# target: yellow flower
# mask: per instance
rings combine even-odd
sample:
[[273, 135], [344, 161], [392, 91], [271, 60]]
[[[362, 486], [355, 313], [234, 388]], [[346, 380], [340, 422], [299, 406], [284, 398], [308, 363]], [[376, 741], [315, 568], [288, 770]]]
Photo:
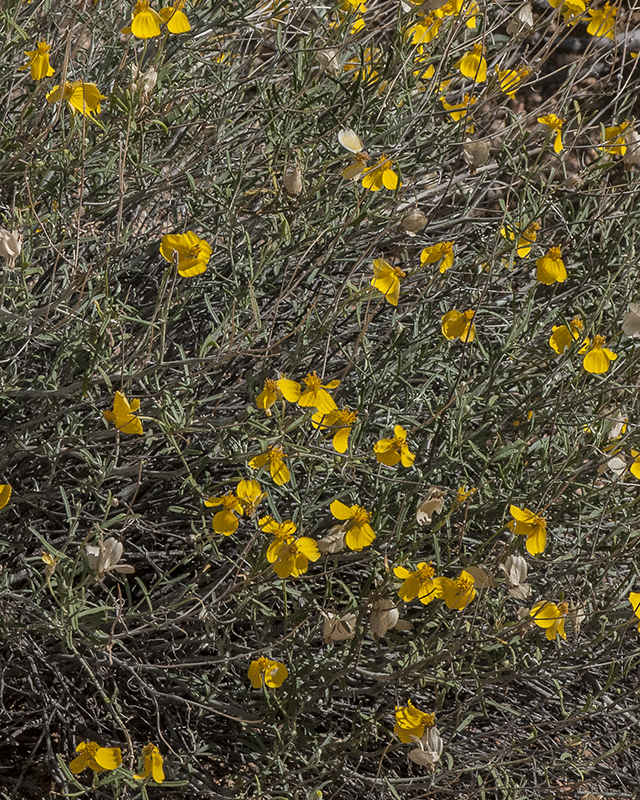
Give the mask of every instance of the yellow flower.
[[217, 512], [214, 516], [212, 522], [212, 526], [215, 532], [227, 536], [231, 535], [237, 530], [239, 523], [236, 513], [243, 514], [243, 508], [238, 498], [234, 492], [228, 492], [220, 497], [210, 497], [205, 502], [205, 506], [210, 507], [221, 505], [223, 506], [222, 510]]
[[607, 1], [603, 8], [599, 10], [588, 9], [588, 13], [592, 18], [587, 28], [587, 33], [593, 36], [604, 37], [611, 39], [615, 38], [614, 37], [615, 20], [617, 13], [617, 8], [611, 6]]
[[386, 300], [393, 306], [397, 306], [399, 297], [400, 281], [407, 274], [399, 267], [390, 265], [383, 259], [374, 259], [373, 264], [374, 276], [370, 284], [383, 293]]
[[279, 400], [284, 399], [293, 403], [297, 403], [299, 399], [301, 390], [300, 384], [284, 377], [277, 380], [267, 379], [265, 381], [263, 390], [256, 399], [257, 408], [263, 409], [268, 416], [272, 416], [271, 407]]
[[476, 312], [471, 309], [469, 309], [464, 312], [460, 312], [456, 310], [449, 311], [441, 318], [441, 327], [443, 335], [450, 340], [458, 338], [463, 342], [470, 342], [474, 341], [476, 333], [475, 326], [472, 321]]
[[185, 0], [179, 0], [174, 5], [168, 6], [161, 9], [159, 13], [162, 21], [166, 23], [168, 31], [173, 34], [185, 33], [191, 30], [191, 26], [186, 16], [182, 10], [185, 4]]
[[337, 409], [332, 411], [327, 414], [321, 411], [317, 411], [311, 418], [312, 424], [314, 428], [325, 431], [329, 429], [333, 436], [332, 444], [337, 453], [345, 453], [347, 449], [349, 436], [358, 414], [346, 408], [341, 410]]
[[543, 552], [545, 548], [547, 536], [546, 527], [546, 519], [538, 515], [526, 508], [522, 509], [512, 504], [509, 511], [514, 520], [508, 524], [516, 535], [526, 535], [526, 548], [530, 554], [534, 556]]
[[564, 628], [565, 618], [569, 610], [568, 603], [561, 603], [558, 605], [549, 601], [539, 601], [530, 609], [530, 615], [538, 626], [546, 630], [546, 637], [549, 641], [553, 641], [559, 635], [561, 638], [566, 639], [566, 634]]
[[466, 77], [478, 83], [485, 82], [487, 75], [487, 63], [484, 57], [482, 44], [475, 43], [472, 51], [467, 52], [459, 61], [454, 64], [454, 68], [458, 68], [464, 77]]
[[420, 260], [422, 265], [429, 263], [436, 263], [441, 261], [440, 268], [442, 274], [452, 266], [454, 258], [453, 248], [454, 242], [450, 241], [446, 241], [424, 248], [421, 253]]
[[77, 746], [76, 752], [80, 754], [70, 763], [69, 768], [73, 774], [80, 774], [87, 766], [96, 773], [105, 770], [112, 770], [117, 768], [122, 764], [121, 748], [105, 748], [94, 742], [82, 742]]
[[103, 412], [103, 417], [109, 422], [113, 422], [118, 430], [124, 433], [133, 434], [143, 434], [143, 430], [141, 421], [133, 412], [137, 411], [141, 402], [137, 399], [128, 402], [123, 392], [116, 391], [112, 410]]
[[165, 779], [163, 768], [163, 758], [157, 746], [150, 743], [142, 749], [142, 756], [144, 761], [144, 765], [142, 773], [133, 776], [139, 780], [143, 780], [151, 776], [156, 783], [161, 784]]
[[565, 266], [561, 256], [561, 247], [558, 246], [549, 248], [546, 254], [536, 261], [536, 279], [540, 282], [546, 285], [551, 285], [556, 282], [563, 282], [567, 279], [567, 274]]
[[46, 77], [53, 75], [55, 71], [50, 65], [49, 60], [49, 52], [52, 47], [43, 40], [37, 43], [37, 49], [33, 51], [25, 51], [25, 54], [29, 59], [28, 63], [20, 67], [19, 70], [25, 70], [30, 68], [31, 76], [32, 80], [40, 80]]
[[12, 491], [11, 485], [7, 484], [0, 484], [0, 509], [4, 508], [8, 503], [10, 499]]
[[414, 60], [414, 66], [419, 67], [413, 71], [414, 76], [423, 80], [429, 80], [435, 73], [435, 68], [433, 64], [428, 64], [425, 69], [421, 66], [431, 58], [431, 57], [425, 45], [419, 45]]
[[[640, 452], [632, 449], [631, 453], [635, 460], [631, 465], [629, 469], [634, 476], [635, 477], [640, 480]], [[625, 428], [626, 431], [626, 425]]]
[[467, 501], [477, 490], [476, 488], [469, 489], [466, 485], [458, 487], [456, 497], [456, 504], [461, 505]]
[[66, 101], [70, 108], [73, 114], [79, 112], [90, 118], [92, 113], [101, 113], [100, 100], [106, 99], [106, 96], [102, 95], [95, 84], [83, 82], [79, 80], [72, 82], [65, 82], [63, 90], [59, 85], [54, 87], [46, 96], [47, 101], [50, 103], [58, 102], [62, 99]]
[[315, 407], [317, 410], [327, 414], [337, 409], [336, 403], [326, 390], [336, 388], [340, 382], [339, 380], [334, 380], [325, 385], [322, 384], [315, 371], [308, 374], [304, 379], [306, 387], [298, 399], [298, 405], [302, 407], [309, 408]]
[[169, 262], [177, 262], [179, 274], [183, 277], [192, 277], [202, 273], [206, 270], [212, 251], [210, 245], [190, 230], [183, 234], [168, 234], [162, 237], [160, 248], [161, 255]]
[[356, 551], [360, 551], [373, 542], [376, 536], [369, 523], [371, 516], [371, 512], [366, 511], [363, 507], [356, 505], [349, 507], [336, 499], [331, 504], [330, 508], [331, 512], [335, 518], [342, 521], [346, 521], [344, 526], [346, 530], [345, 542], [350, 549]]
[[631, 124], [630, 120], [626, 120], [619, 125], [609, 127], [605, 127], [605, 131], [604, 142], [601, 148], [605, 152], [614, 155], [624, 155], [627, 149], [624, 132]]
[[[635, 615], [640, 619], [640, 592], [630, 592], [628, 598], [632, 605], [633, 610]], [[638, 625], [638, 629], [640, 632], [640, 622]]]
[[556, 353], [561, 354], [567, 349], [576, 341], [580, 339], [584, 324], [579, 316], [575, 316], [570, 322], [569, 327], [565, 325], [557, 326], [553, 326], [551, 335], [549, 339], [549, 344]]
[[478, 99], [468, 94], [465, 94], [461, 103], [457, 104], [450, 104], [446, 101], [445, 97], [441, 97], [440, 99], [444, 109], [448, 112], [454, 121], [458, 121], [465, 117], [471, 105], [475, 104]]
[[[518, 240], [516, 253], [519, 258], [526, 258], [530, 253], [532, 245], [537, 240], [537, 234], [541, 227], [539, 223], [534, 222], [529, 225], [519, 237]], [[514, 242], [516, 234], [508, 225], [501, 229], [501, 236]]]
[[500, 89], [507, 94], [510, 98], [515, 99], [515, 93], [524, 79], [531, 75], [531, 70], [525, 67], [520, 67], [515, 70], [510, 69], [502, 70], [496, 65], [495, 69], [498, 75], [498, 79], [500, 84]]
[[411, 453], [408, 445], [406, 441], [407, 434], [405, 429], [399, 425], [394, 426], [394, 437], [380, 440], [374, 445], [374, 450], [378, 462], [391, 467], [396, 466], [400, 461], [403, 467], [408, 467], [412, 466], [415, 460], [415, 454]]
[[266, 452], [255, 457], [249, 461], [249, 466], [254, 469], [260, 469], [268, 463], [271, 476], [275, 483], [280, 486], [290, 481], [290, 473], [284, 459], [288, 457], [284, 452], [280, 445], [273, 445], [268, 448]]
[[352, 78], [355, 80], [359, 78], [364, 83], [375, 83], [378, 79], [378, 72], [374, 69], [373, 62], [378, 56], [378, 51], [374, 48], [368, 47], [363, 50], [362, 62], [359, 57], [350, 60], [345, 63], [343, 67], [343, 71], [348, 72], [352, 72]]
[[288, 671], [286, 667], [283, 663], [264, 657], [260, 658], [251, 662], [248, 672], [248, 676], [251, 681], [253, 688], [260, 688], [264, 683], [267, 687], [274, 688], [279, 688], [288, 676]]
[[433, 600], [441, 596], [440, 588], [434, 580], [435, 574], [434, 570], [430, 562], [419, 562], [415, 571], [410, 571], [403, 567], [394, 567], [394, 574], [404, 582], [398, 591], [399, 596], [404, 600], [408, 602], [416, 598], [425, 605], [429, 604]]
[[583, 360], [583, 366], [586, 371], [593, 374], [603, 374], [607, 372], [611, 362], [617, 359], [617, 354], [604, 346], [606, 342], [606, 338], [600, 335], [596, 335], [591, 343], [588, 351]]
[[410, 744], [415, 741], [414, 737], [420, 739], [424, 733], [425, 728], [434, 726], [435, 720], [434, 715], [418, 710], [409, 699], [406, 707], [396, 707], [394, 732], [400, 739], [404, 743]]
[[[367, 10], [366, 5], [360, 0], [341, 0], [335, 10], [335, 18], [330, 24], [331, 28], [339, 27], [350, 16], [354, 14], [364, 14]], [[365, 19], [361, 16], [357, 16], [353, 22], [349, 30], [349, 34], [354, 34], [365, 27]]]
[[407, 29], [404, 34], [405, 41], [410, 41], [414, 45], [425, 45], [430, 43], [438, 34], [438, 32], [444, 20], [435, 16], [432, 12], [422, 18]]
[[148, 0], [137, 0], [130, 25], [120, 31], [125, 34], [133, 34], [136, 38], [147, 39], [161, 35], [160, 25], [163, 23], [163, 19], [158, 12], [151, 8]]
[[383, 154], [374, 166], [366, 168], [363, 173], [362, 186], [366, 189], [373, 191], [378, 191], [383, 186], [392, 191], [402, 185], [393, 169], [393, 163], [387, 156]]
[[550, 6], [554, 8], [560, 8], [565, 23], [571, 25], [575, 25], [586, 10], [586, 6], [584, 0], [549, 0]]
[[476, 595], [476, 591], [474, 587], [475, 579], [471, 574], [463, 570], [458, 578], [454, 580], [445, 577], [435, 578], [434, 582], [446, 604], [449, 609], [462, 610], [473, 601]]
[[265, 531], [274, 535], [276, 539], [269, 547], [267, 551], [267, 560], [273, 564], [273, 569], [280, 578], [298, 577], [306, 572], [310, 561], [316, 561], [321, 557], [316, 541], [309, 537], [293, 537], [297, 527], [291, 520], [287, 520], [283, 523], [278, 523], [273, 517], [267, 516], [259, 520], [260, 527]]
[[563, 149], [562, 138], [562, 127], [565, 121], [564, 119], [560, 119], [554, 114], [548, 114], [537, 119], [538, 122], [547, 126], [551, 131], [555, 133], [554, 150], [556, 153], [560, 153]]

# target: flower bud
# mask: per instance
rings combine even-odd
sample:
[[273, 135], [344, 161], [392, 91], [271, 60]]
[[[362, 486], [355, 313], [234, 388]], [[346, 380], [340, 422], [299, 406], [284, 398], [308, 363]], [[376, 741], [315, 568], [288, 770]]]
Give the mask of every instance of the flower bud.
[[489, 159], [490, 149], [488, 142], [485, 140], [468, 140], [463, 147], [463, 158], [470, 168], [472, 175], [477, 168], [485, 165]]
[[291, 196], [298, 196], [302, 191], [302, 173], [298, 165], [291, 167], [289, 167], [283, 176], [283, 183], [286, 190]]

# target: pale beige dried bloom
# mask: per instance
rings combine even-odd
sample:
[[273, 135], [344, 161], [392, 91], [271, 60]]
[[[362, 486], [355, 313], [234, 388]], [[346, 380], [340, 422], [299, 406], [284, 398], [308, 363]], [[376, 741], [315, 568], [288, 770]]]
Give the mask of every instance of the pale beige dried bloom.
[[615, 455], [609, 459], [606, 466], [613, 472], [616, 478], [620, 478], [626, 473], [627, 469], [627, 464], [626, 460], [619, 455]]
[[446, 495], [446, 490], [440, 488], [435, 486], [430, 486], [426, 496], [422, 501], [419, 506], [416, 513], [416, 521], [421, 525], [431, 524], [434, 513], [440, 513], [444, 506], [444, 499]]
[[533, 28], [533, 18], [531, 3], [527, 2], [519, 8], [514, 18], [509, 23], [507, 27], [507, 33], [513, 36], [521, 32], [524, 33], [529, 33]]
[[505, 573], [505, 579], [511, 595], [519, 599], [524, 600], [530, 596], [532, 590], [530, 585], [526, 581], [528, 574], [528, 565], [525, 558], [519, 555], [510, 555], [500, 567]]
[[634, 303], [630, 303], [629, 306], [630, 310], [624, 317], [622, 323], [622, 331], [627, 335], [634, 338], [640, 338], [640, 304]]
[[572, 623], [575, 638], [579, 635], [582, 622], [584, 621], [586, 614], [583, 606], [579, 604], [570, 603], [569, 611], [566, 616], [567, 620]]
[[339, 71], [338, 51], [330, 48], [326, 48], [317, 52], [316, 57], [321, 66], [332, 76], [336, 77]]
[[624, 417], [620, 411], [611, 417], [612, 425], [607, 434], [608, 440], [614, 440], [618, 438], [626, 431], [626, 427], [628, 423], [628, 418]]
[[400, 620], [399, 615], [399, 610], [394, 602], [385, 598], [378, 598], [373, 600], [371, 607], [369, 622], [370, 631], [377, 637], [381, 637], [385, 636], [388, 630], [393, 629], [405, 631], [412, 629], [412, 624], [405, 620]]
[[132, 65], [132, 82], [129, 86], [133, 92], [140, 92], [142, 96], [141, 99], [146, 102], [149, 98], [156, 87], [158, 76], [157, 70], [153, 67], [143, 72], [139, 70], [136, 65]]
[[324, 619], [323, 626], [323, 637], [325, 644], [352, 639], [355, 635], [356, 615], [352, 613], [345, 614], [341, 617], [332, 612], [325, 612], [321, 612]]
[[482, 566], [467, 566], [464, 570], [474, 578], [474, 588], [479, 589], [495, 587], [497, 584], [492, 573], [486, 568]]
[[426, 729], [423, 735], [420, 739], [413, 737], [418, 747], [408, 753], [408, 757], [415, 763], [433, 768], [433, 766], [441, 757], [443, 750], [443, 741], [436, 726], [433, 726]]
[[623, 158], [624, 165], [628, 168], [640, 165], [640, 135], [633, 129], [626, 132], [624, 138], [625, 138], [626, 148]]
[[22, 238], [18, 232], [16, 231], [11, 232], [5, 229], [0, 228], [0, 256], [13, 261], [20, 255], [22, 247]]
[[341, 552], [345, 546], [346, 528], [342, 525], [334, 525], [329, 531], [325, 537], [317, 541], [318, 548], [321, 554], [333, 554]]
[[113, 571], [127, 574], [131, 574], [135, 572], [134, 567], [127, 564], [118, 564], [123, 553], [123, 544], [111, 537], [104, 541], [100, 540], [97, 546], [91, 545], [85, 545], [85, 551], [90, 567], [96, 572], [98, 579], [103, 579], [106, 573]]
[[476, 169], [485, 165], [489, 159], [490, 153], [489, 143], [485, 140], [468, 140], [463, 147], [463, 157], [473, 175]]
[[413, 234], [418, 232], [426, 226], [428, 221], [423, 211], [419, 209], [414, 209], [413, 211], [404, 217], [401, 222], [402, 228], [407, 232]]
[[288, 167], [283, 176], [283, 183], [286, 190], [290, 195], [297, 196], [301, 193], [303, 188], [302, 179], [302, 173], [300, 168], [296, 163], [296, 165]]

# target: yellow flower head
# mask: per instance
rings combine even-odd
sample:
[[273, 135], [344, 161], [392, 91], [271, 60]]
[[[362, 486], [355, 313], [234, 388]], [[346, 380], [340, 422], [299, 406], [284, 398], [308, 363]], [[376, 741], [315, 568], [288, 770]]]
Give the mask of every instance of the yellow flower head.
[[326, 414], [337, 409], [335, 402], [331, 396], [326, 390], [335, 388], [340, 385], [340, 380], [334, 380], [325, 385], [321, 383], [321, 380], [315, 371], [312, 373], [308, 373], [304, 380], [306, 388], [302, 392], [298, 400], [298, 405], [307, 408], [314, 408]]
[[575, 25], [586, 11], [586, 5], [584, 0], [549, 0], [549, 4], [554, 8], [560, 8], [565, 23], [571, 25]]
[[435, 16], [435, 14], [430, 13], [419, 20], [406, 29], [404, 33], [405, 41], [410, 41], [411, 45], [423, 46], [429, 44], [438, 34], [440, 28], [444, 20]]
[[458, 338], [463, 342], [470, 342], [474, 341], [476, 333], [475, 326], [472, 321], [476, 312], [471, 309], [469, 309], [464, 312], [460, 312], [456, 310], [449, 311], [441, 318], [441, 327], [443, 335], [450, 340]]
[[526, 535], [526, 547], [529, 553], [534, 556], [543, 552], [545, 548], [547, 536], [546, 527], [546, 519], [538, 515], [526, 508], [522, 509], [512, 504], [509, 509], [514, 521], [508, 524], [516, 535]]
[[434, 581], [439, 592], [439, 596], [443, 598], [446, 604], [449, 609], [462, 610], [472, 602], [476, 595], [476, 591], [474, 587], [475, 579], [471, 574], [463, 570], [458, 578], [454, 580], [446, 577], [435, 578]]
[[337, 453], [345, 453], [347, 449], [349, 436], [353, 426], [357, 418], [357, 413], [346, 408], [341, 410], [337, 409], [326, 414], [320, 411], [316, 412], [311, 419], [313, 427], [320, 430], [333, 433], [333, 437], [332, 444]]
[[425, 605], [429, 604], [433, 600], [441, 596], [441, 591], [435, 580], [435, 572], [430, 562], [419, 562], [415, 571], [410, 571], [403, 567], [394, 567], [394, 574], [403, 581], [398, 593], [401, 598], [407, 602], [417, 598]]
[[161, 9], [159, 13], [162, 21], [166, 23], [168, 31], [173, 34], [178, 34], [185, 33], [191, 30], [191, 27], [187, 17], [182, 10], [185, 4], [185, 0], [179, 0], [174, 5], [168, 6]]
[[[630, 592], [628, 598], [632, 606], [635, 615], [640, 619], [640, 592]], [[640, 622], [638, 625], [638, 629], [640, 632]]]
[[632, 123], [628, 119], [616, 126], [605, 127], [605, 131], [604, 142], [600, 149], [607, 153], [614, 155], [618, 154], [624, 156], [627, 149], [624, 133]]
[[378, 50], [374, 48], [368, 47], [363, 50], [362, 59], [358, 58], [351, 59], [344, 64], [343, 69], [344, 72], [351, 73], [354, 80], [360, 79], [364, 83], [375, 83], [379, 76], [377, 70], [375, 70], [373, 62], [378, 58], [379, 54]]
[[205, 506], [212, 507], [221, 505], [222, 509], [215, 514], [212, 521], [212, 526], [215, 532], [227, 536], [231, 535], [237, 530], [239, 523], [236, 513], [242, 515], [244, 511], [242, 503], [234, 492], [228, 492], [224, 495], [219, 497], [210, 497], [205, 502]]
[[405, 277], [406, 273], [399, 267], [390, 265], [383, 259], [373, 259], [373, 266], [374, 276], [370, 284], [383, 293], [386, 300], [393, 306], [397, 306], [399, 298], [400, 283], [401, 279]]
[[[516, 254], [521, 258], [525, 258], [529, 256], [533, 244], [537, 238], [537, 234], [541, 227], [538, 222], [534, 222], [529, 225], [518, 238]], [[501, 228], [501, 235], [505, 238], [511, 241], [515, 241], [516, 233], [508, 226]]]
[[142, 756], [144, 763], [142, 774], [133, 775], [135, 779], [142, 780], [147, 779], [150, 775], [156, 783], [161, 784], [165, 779], [163, 768], [163, 758], [157, 746], [150, 743], [142, 749]]
[[412, 466], [415, 460], [415, 454], [410, 452], [409, 447], [406, 441], [407, 434], [405, 429], [399, 425], [394, 426], [394, 437], [380, 440], [374, 445], [374, 450], [378, 462], [391, 467], [395, 466], [400, 462], [404, 467], [408, 467]]
[[611, 6], [607, 1], [603, 8], [598, 10], [589, 9], [588, 13], [592, 18], [587, 28], [587, 33], [593, 36], [604, 37], [611, 39], [615, 38], [614, 37], [615, 20], [617, 13], [617, 8]]
[[349, 507], [336, 499], [331, 504], [330, 509], [333, 516], [337, 519], [345, 522], [344, 526], [346, 530], [345, 542], [350, 549], [356, 551], [360, 551], [365, 547], [371, 544], [376, 537], [374, 532], [369, 523], [371, 518], [371, 513], [362, 507], [357, 505]]
[[151, 8], [148, 0], [137, 0], [130, 25], [120, 31], [125, 34], [132, 34], [137, 38], [146, 39], [155, 37], [161, 35], [160, 25], [163, 23], [163, 19], [158, 12]]
[[263, 530], [272, 533], [276, 538], [267, 549], [267, 560], [273, 564], [273, 569], [280, 578], [298, 577], [306, 572], [310, 561], [314, 562], [319, 559], [320, 554], [316, 541], [308, 537], [293, 537], [297, 527], [291, 520], [287, 520], [283, 523], [279, 523], [270, 516], [261, 519], [259, 523]]
[[251, 662], [248, 672], [248, 676], [251, 681], [253, 688], [260, 688], [264, 683], [267, 687], [274, 688], [279, 688], [288, 676], [288, 671], [286, 667], [283, 663], [265, 657], [261, 657]]
[[525, 79], [531, 74], [531, 70], [525, 67], [520, 67], [515, 70], [509, 69], [502, 70], [496, 65], [496, 71], [498, 75], [499, 84], [502, 91], [506, 93], [508, 97], [515, 99], [515, 93]]
[[548, 285], [558, 282], [563, 282], [567, 279], [567, 274], [565, 266], [561, 256], [561, 247], [557, 246], [549, 248], [546, 254], [536, 261], [536, 279], [541, 283]]
[[607, 372], [611, 362], [617, 359], [617, 354], [604, 346], [606, 343], [606, 338], [600, 335], [596, 335], [591, 343], [588, 351], [583, 360], [583, 366], [586, 371], [593, 374], [603, 374]]
[[409, 744], [415, 742], [415, 738], [420, 739], [424, 733], [426, 727], [432, 727], [435, 723], [435, 719], [434, 715], [418, 710], [409, 699], [406, 707], [396, 707], [394, 732], [400, 739], [404, 743]]
[[580, 339], [584, 324], [579, 316], [575, 316], [570, 322], [569, 327], [565, 325], [557, 326], [553, 326], [551, 335], [549, 339], [549, 344], [556, 353], [561, 354], [570, 347], [576, 341]]
[[559, 153], [563, 150], [562, 137], [562, 127], [565, 121], [564, 119], [560, 119], [554, 114], [549, 114], [542, 117], [538, 118], [538, 122], [548, 127], [551, 131], [555, 133], [554, 146], [554, 152]]
[[564, 624], [569, 608], [567, 603], [561, 603], [557, 605], [549, 601], [539, 601], [530, 609], [530, 615], [534, 620], [535, 624], [546, 630], [546, 638], [550, 641], [555, 640], [558, 635], [562, 638], [566, 640], [566, 634], [564, 628]]
[[475, 43], [472, 51], [467, 52], [459, 61], [454, 64], [454, 68], [459, 69], [463, 76], [478, 83], [486, 82], [487, 72], [487, 63], [484, 54], [482, 44]]
[[0, 509], [4, 508], [8, 503], [10, 499], [12, 491], [11, 485], [7, 484], [0, 484]]
[[49, 52], [52, 47], [43, 40], [37, 43], [37, 49], [33, 51], [24, 51], [29, 60], [25, 65], [19, 67], [19, 70], [25, 70], [30, 68], [31, 78], [34, 80], [40, 80], [46, 77], [50, 77], [56, 71], [50, 66], [49, 59]]
[[450, 241], [446, 241], [427, 247], [422, 250], [420, 257], [421, 265], [440, 262], [440, 272], [443, 273], [452, 266], [454, 258], [454, 254], [453, 250], [454, 242]]
[[161, 255], [169, 262], [176, 262], [179, 274], [183, 277], [192, 277], [202, 273], [206, 270], [212, 251], [211, 246], [191, 230], [183, 234], [168, 234], [162, 237], [160, 248]]
[[124, 433], [133, 434], [143, 434], [143, 430], [141, 421], [134, 413], [140, 407], [140, 401], [137, 399], [128, 402], [123, 392], [116, 391], [112, 410], [103, 412], [103, 417], [109, 422], [113, 422], [118, 430]]
[[470, 94], [465, 94], [461, 103], [457, 104], [450, 104], [447, 102], [445, 97], [441, 97], [440, 99], [444, 109], [448, 112], [454, 121], [458, 121], [465, 117], [469, 110], [470, 106], [477, 102], [477, 98], [469, 95]]
[[271, 476], [275, 483], [280, 486], [290, 481], [290, 473], [285, 461], [287, 456], [280, 445], [273, 445], [268, 448], [266, 452], [253, 458], [249, 462], [249, 466], [254, 469], [260, 469], [268, 463]]
[[392, 191], [403, 185], [402, 184], [393, 169], [393, 162], [387, 156], [383, 154], [374, 166], [366, 168], [363, 172], [362, 186], [374, 192], [380, 190], [383, 186]]
[[72, 82], [66, 82], [63, 88], [56, 86], [45, 96], [49, 103], [53, 103], [62, 100], [66, 101], [73, 114], [77, 113], [81, 113], [91, 119], [92, 113], [100, 113], [101, 108], [100, 104], [100, 100], [106, 99], [106, 96], [102, 95], [95, 84], [83, 82], [79, 80]]
[[279, 400], [286, 400], [293, 403], [297, 403], [300, 397], [301, 389], [300, 384], [284, 377], [277, 380], [267, 379], [265, 381], [263, 390], [256, 399], [257, 408], [263, 409], [268, 416], [272, 416], [271, 407]]
[[122, 764], [121, 748], [109, 748], [101, 747], [97, 742], [82, 742], [77, 746], [76, 751], [79, 755], [70, 763], [69, 768], [73, 774], [79, 774], [87, 767], [97, 773], [103, 770], [112, 770], [117, 768]]

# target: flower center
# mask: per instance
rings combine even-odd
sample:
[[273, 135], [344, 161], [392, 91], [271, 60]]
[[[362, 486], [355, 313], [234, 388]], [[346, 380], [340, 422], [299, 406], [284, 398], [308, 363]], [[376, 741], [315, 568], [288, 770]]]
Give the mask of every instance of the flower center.
[[602, 349], [606, 342], [606, 338], [601, 335], [596, 335], [593, 340], [591, 347], [591, 349]]
[[567, 614], [569, 610], [569, 605], [565, 602], [561, 602], [563, 603], [558, 604], [558, 608], [559, 612], [563, 615]]
[[222, 504], [224, 509], [228, 510], [234, 508], [237, 502], [236, 496], [233, 492], [229, 492], [222, 497]]
[[425, 564], [417, 570], [418, 575], [421, 580], [427, 580], [431, 579], [435, 575], [435, 571], [431, 565], [431, 561], [427, 564]]
[[268, 453], [268, 457], [271, 462], [278, 462], [282, 461], [285, 456], [284, 452], [282, 447], [278, 445], [274, 445], [269, 449]]
[[461, 577], [456, 580], [457, 594], [461, 595], [466, 594], [473, 588], [474, 582], [467, 578]]
[[148, 0], [137, 0], [134, 12], [134, 16], [144, 12], [148, 9], [150, 4]]
[[198, 244], [194, 244], [188, 251], [188, 256], [192, 258], [197, 259], [200, 254], [200, 245]]
[[362, 507], [356, 505], [352, 520], [353, 520], [352, 524], [355, 526], [361, 526], [368, 523], [370, 521], [372, 514]]
[[313, 392], [318, 390], [321, 385], [321, 381], [318, 377], [315, 371], [313, 373], [309, 373], [304, 379], [308, 390]]
[[269, 391], [270, 392], [276, 392], [278, 387], [276, 381], [272, 379], [266, 379], [265, 382], [264, 386], [265, 390]]
[[355, 423], [357, 416], [357, 412], [349, 411], [345, 409], [338, 412], [338, 421], [342, 423], [345, 426], [351, 426]]
[[394, 267], [393, 268], [395, 273], [397, 277], [401, 278], [405, 278], [406, 274], [400, 267], [396, 266]]
[[430, 728], [434, 726], [435, 722], [435, 715], [430, 713], [423, 713], [421, 722], [426, 728]]

